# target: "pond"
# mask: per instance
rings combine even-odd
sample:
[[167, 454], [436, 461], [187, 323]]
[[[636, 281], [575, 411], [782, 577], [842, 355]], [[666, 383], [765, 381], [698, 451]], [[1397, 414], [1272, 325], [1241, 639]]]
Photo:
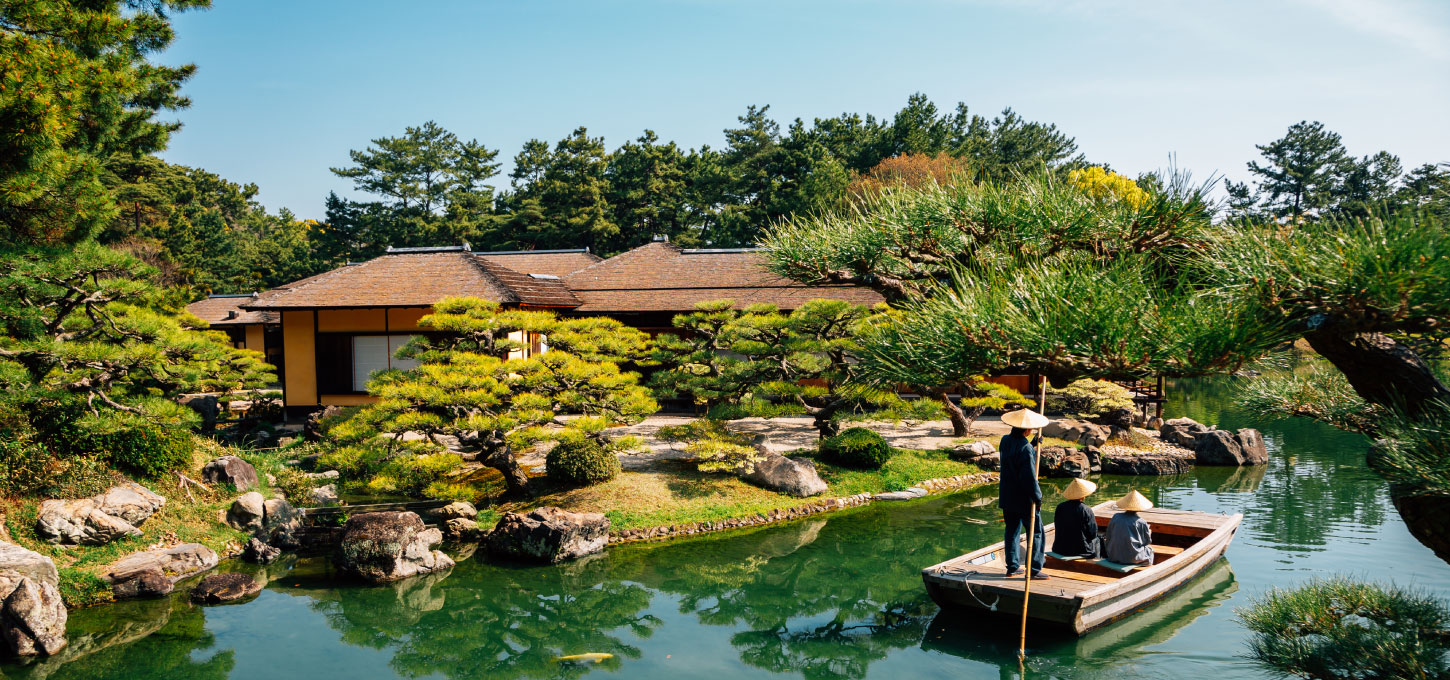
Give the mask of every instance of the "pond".
[[[903, 503], [886, 503], [749, 532], [671, 543], [617, 547], [587, 560], [552, 568], [508, 568], [466, 558], [450, 572], [379, 587], [337, 585], [319, 560], [273, 565], [263, 571], [270, 583], [256, 600], [233, 606], [195, 608], [180, 597], [75, 611], [70, 620], [71, 646], [58, 656], [27, 666], [0, 666], [0, 675], [21, 678], [579, 678], [1016, 678], [1016, 626], [941, 613], [924, 593], [919, 568], [1000, 539], [994, 488]], [[1228, 428], [1259, 427], [1267, 440], [1272, 462], [1260, 468], [1202, 470], [1172, 478], [1101, 478], [1100, 501], [1140, 487], [1158, 506], [1246, 515], [1227, 557], [1201, 578], [1142, 613], [1080, 639], [1030, 634], [1029, 678], [1269, 677], [1244, 659], [1246, 634], [1232, 614], [1266, 589], [1337, 573], [1418, 586], [1441, 596], [1450, 595], [1450, 570], [1410, 536], [1390, 504], [1384, 483], [1363, 467], [1364, 439], [1304, 421], [1265, 422], [1232, 407], [1230, 380], [1179, 383], [1167, 412]], [[599, 665], [570, 666], [555, 657], [595, 652], [615, 655]], [[1047, 480], [1050, 508], [1065, 482]]]

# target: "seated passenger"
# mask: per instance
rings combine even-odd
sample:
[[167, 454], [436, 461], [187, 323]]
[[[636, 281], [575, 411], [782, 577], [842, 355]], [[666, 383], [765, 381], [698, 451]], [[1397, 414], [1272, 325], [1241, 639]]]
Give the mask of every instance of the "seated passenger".
[[1054, 514], [1055, 536], [1051, 549], [1054, 554], [1063, 557], [1072, 557], [1095, 558], [1099, 556], [1100, 546], [1098, 527], [1093, 510], [1081, 500], [1092, 494], [1097, 488], [1093, 482], [1083, 479], [1074, 479], [1064, 491], [1064, 496], [1068, 499], [1057, 506]]
[[1134, 489], [1116, 503], [1121, 512], [1112, 517], [1107, 527], [1104, 544], [1104, 557], [1108, 560], [1122, 564], [1152, 564], [1154, 556], [1150, 527], [1146, 520], [1142, 519], [1137, 513], [1154, 507], [1152, 502]]

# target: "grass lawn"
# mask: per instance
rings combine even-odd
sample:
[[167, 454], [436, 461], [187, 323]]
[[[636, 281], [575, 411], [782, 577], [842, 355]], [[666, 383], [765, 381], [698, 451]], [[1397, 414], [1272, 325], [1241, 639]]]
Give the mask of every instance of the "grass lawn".
[[[748, 484], [731, 475], [698, 472], [691, 463], [666, 460], [657, 470], [641, 472], [623, 472], [614, 480], [594, 486], [548, 492], [528, 502], [504, 505], [501, 509], [518, 511], [540, 506], [551, 505], [574, 511], [602, 512], [610, 518], [612, 530], [621, 530], [745, 517], [780, 509], [818, 503], [822, 497], [794, 498]], [[829, 488], [825, 498], [900, 490], [927, 479], [981, 472], [976, 466], [948, 459], [945, 451], [898, 450], [881, 470], [852, 470], [817, 461], [818, 470]]]

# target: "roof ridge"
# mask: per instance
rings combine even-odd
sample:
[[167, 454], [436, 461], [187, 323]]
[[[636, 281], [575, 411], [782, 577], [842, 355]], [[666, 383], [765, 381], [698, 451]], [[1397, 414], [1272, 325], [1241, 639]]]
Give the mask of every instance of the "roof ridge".
[[683, 250], [676, 245], [666, 241], [654, 241], [636, 247], [609, 258], [605, 258], [586, 267], [567, 274], [564, 278], [566, 281], [575, 276], [604, 265], [611, 263], [649, 248], [660, 246], [675, 251], [678, 255]]
[[[287, 296], [323, 281], [329, 280], [338, 273], [354, 267], [359, 267], [380, 259], [381, 256], [366, 261], [354, 264], [350, 263], [315, 275], [277, 286], [264, 292], [252, 303], [240, 306], [246, 309], [260, 308], [267, 310], [269, 303], [275, 302], [279, 298]], [[264, 293], [272, 293], [268, 296]]]
[[466, 252], [462, 253], [468, 261], [474, 265], [490, 282], [511, 298], [508, 302], [519, 303], [520, 295], [514, 288], [510, 286], [497, 274], [489, 267], [498, 267], [512, 273], [519, 274], [512, 269], [497, 263], [490, 262], [480, 257], [481, 253]]

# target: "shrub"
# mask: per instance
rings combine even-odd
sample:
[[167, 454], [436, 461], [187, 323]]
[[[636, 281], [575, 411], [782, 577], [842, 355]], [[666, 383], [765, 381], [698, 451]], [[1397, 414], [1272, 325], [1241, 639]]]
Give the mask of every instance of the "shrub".
[[1109, 381], [1090, 379], [1081, 379], [1071, 383], [1062, 389], [1049, 389], [1047, 399], [1047, 409], [1078, 418], [1090, 418], [1106, 414], [1119, 409], [1132, 409], [1134, 405], [1131, 393], [1125, 388]]
[[601, 483], [612, 479], [618, 475], [622, 468], [617, 457], [592, 439], [580, 437], [561, 440], [546, 455], [546, 465], [548, 477], [552, 480], [571, 485], [588, 485]]
[[1440, 599], [1392, 587], [1385, 587], [1337, 578], [1313, 581], [1293, 590], [1273, 590], [1237, 615], [1254, 634], [1250, 642], [1250, 656], [1262, 666], [1291, 676], [1329, 680], [1356, 678], [1440, 678], [1450, 674], [1450, 629], [1446, 625], [1450, 610]]
[[821, 458], [828, 462], [846, 467], [865, 469], [879, 469], [887, 462], [893, 453], [891, 448], [882, 436], [868, 429], [860, 427], [853, 427], [822, 441], [820, 447]]
[[698, 471], [747, 474], [753, 471], [754, 464], [764, 459], [764, 455], [751, 446], [751, 437], [729, 430], [722, 421], [705, 418], [693, 420], [681, 425], [660, 427], [656, 434], [658, 438], [665, 441], [687, 444], [685, 451], [696, 461]]
[[82, 421], [76, 424], [76, 439], [69, 445], [81, 451], [96, 452], [117, 468], [145, 477], [154, 478], [186, 466], [190, 461], [194, 445], [189, 431], [135, 418], [128, 423], [98, 422]]

